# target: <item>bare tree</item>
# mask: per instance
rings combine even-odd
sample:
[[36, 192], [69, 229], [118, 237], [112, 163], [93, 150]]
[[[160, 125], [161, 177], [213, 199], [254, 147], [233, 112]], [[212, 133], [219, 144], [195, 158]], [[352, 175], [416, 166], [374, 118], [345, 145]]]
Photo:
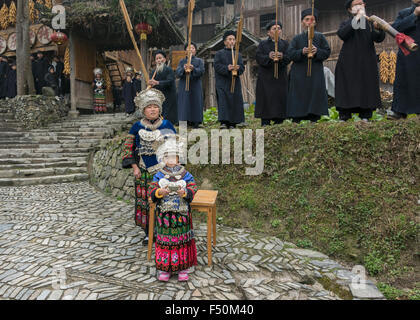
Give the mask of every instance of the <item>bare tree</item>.
[[29, 21], [29, 2], [25, 0], [17, 0], [17, 19], [16, 24], [17, 42], [16, 46], [17, 82], [17, 95], [35, 94], [34, 81], [32, 71], [32, 64], [30, 58]]

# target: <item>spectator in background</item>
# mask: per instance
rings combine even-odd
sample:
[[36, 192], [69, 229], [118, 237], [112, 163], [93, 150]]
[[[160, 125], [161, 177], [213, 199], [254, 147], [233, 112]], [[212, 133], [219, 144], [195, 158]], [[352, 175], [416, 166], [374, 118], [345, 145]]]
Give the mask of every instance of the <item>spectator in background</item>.
[[37, 54], [37, 59], [34, 61], [33, 68], [34, 79], [36, 92], [38, 94], [42, 94], [42, 89], [45, 85], [45, 75], [48, 73], [49, 63], [47, 59], [42, 52], [39, 51]]
[[16, 97], [17, 93], [17, 82], [16, 63], [14, 62], [12, 62], [8, 71], [7, 78], [7, 96], [8, 98], [12, 98]]
[[8, 61], [6, 57], [2, 56], [0, 56], [0, 99], [4, 99], [6, 97], [7, 93], [7, 75], [9, 68]]
[[64, 64], [57, 55], [53, 57], [53, 60], [52, 65], [54, 66], [58, 81], [58, 86], [59, 90], [58, 91], [60, 96], [63, 95], [64, 95], [63, 90], [63, 78]]
[[122, 88], [119, 86], [112, 85], [113, 104], [114, 112], [115, 113], [117, 109], [120, 110], [122, 101]]
[[140, 72], [136, 72], [135, 74], [135, 78], [133, 80], [135, 87], [136, 94], [137, 94], [142, 91], [141, 73]]
[[53, 65], [50, 65], [48, 69], [48, 73], [45, 74], [44, 78], [45, 86], [50, 87], [54, 90], [55, 96], [58, 96], [59, 91], [59, 87], [58, 78]]
[[128, 116], [135, 112], [135, 108], [134, 99], [136, 96], [136, 88], [135, 83], [133, 77], [133, 69], [129, 66], [126, 70], [126, 78], [123, 85], [122, 91], [122, 95], [125, 102], [125, 110]]

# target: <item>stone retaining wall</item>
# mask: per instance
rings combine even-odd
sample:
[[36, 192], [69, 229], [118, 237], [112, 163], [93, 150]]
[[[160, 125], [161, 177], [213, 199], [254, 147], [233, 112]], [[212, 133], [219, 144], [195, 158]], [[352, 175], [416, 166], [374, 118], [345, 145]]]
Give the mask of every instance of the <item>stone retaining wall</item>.
[[90, 175], [91, 183], [104, 192], [110, 194], [120, 199], [129, 200], [134, 198], [134, 177], [131, 169], [122, 169], [122, 162], [123, 150], [126, 134], [122, 135], [118, 136], [111, 141], [101, 146], [99, 150], [92, 156], [90, 167]]
[[16, 120], [20, 122], [23, 128], [28, 129], [34, 129], [44, 127], [51, 123], [59, 121], [68, 114], [70, 108], [65, 102], [64, 100], [58, 100], [54, 97], [50, 97], [39, 95], [27, 95], [25, 96], [18, 96], [12, 99], [0, 100], [0, 106], [7, 108], [11, 110]]

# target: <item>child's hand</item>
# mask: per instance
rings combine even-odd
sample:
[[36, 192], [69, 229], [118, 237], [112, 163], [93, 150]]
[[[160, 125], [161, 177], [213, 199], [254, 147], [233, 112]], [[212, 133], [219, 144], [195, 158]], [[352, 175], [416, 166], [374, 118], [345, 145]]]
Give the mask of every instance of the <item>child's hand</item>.
[[168, 188], [161, 188], [159, 192], [160, 196], [166, 197], [165, 196], [169, 195], [170, 191]]
[[184, 197], [185, 193], [186, 193], [185, 189], [181, 188], [179, 189], [178, 189], [177, 193], [179, 197], [182, 197], [180, 198]]

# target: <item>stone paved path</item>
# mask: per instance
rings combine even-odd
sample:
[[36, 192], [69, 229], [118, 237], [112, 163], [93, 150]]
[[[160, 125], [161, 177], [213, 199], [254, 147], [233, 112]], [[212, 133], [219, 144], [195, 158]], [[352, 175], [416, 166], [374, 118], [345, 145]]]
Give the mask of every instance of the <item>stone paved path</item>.
[[[276, 238], [253, 235], [248, 231], [218, 226], [218, 243], [214, 251], [213, 267], [207, 267], [206, 248], [206, 225], [195, 225], [199, 264], [195, 267], [188, 283], [178, 283], [175, 276], [167, 284], [156, 281], [156, 272], [153, 262], [146, 261], [147, 249], [140, 244], [144, 234], [134, 223], [132, 215], [132, 205], [112, 199], [98, 192], [86, 182], [79, 183], [15, 187], [0, 187], [0, 299], [42, 300], [47, 299], [75, 299], [80, 300], [113, 299], [168, 300], [210, 299], [223, 300], [248, 299], [313, 299], [330, 300], [353, 297], [377, 299], [384, 298], [370, 281], [363, 290], [348, 285], [355, 275], [321, 253], [297, 248]], [[321, 283], [331, 290], [325, 289]]]

